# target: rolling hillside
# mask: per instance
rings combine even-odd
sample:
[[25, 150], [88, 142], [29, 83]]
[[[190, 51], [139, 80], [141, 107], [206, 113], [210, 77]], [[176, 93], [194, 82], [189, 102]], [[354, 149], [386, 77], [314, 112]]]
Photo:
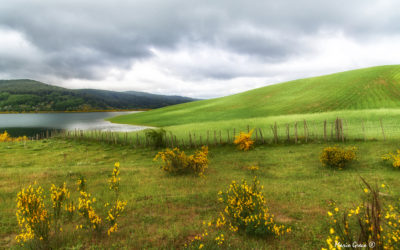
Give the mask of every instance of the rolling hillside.
[[291, 81], [260, 88], [238, 94], [225, 97], [176, 105], [138, 114], [133, 114], [112, 118], [111, 121], [117, 123], [138, 124], [158, 126], [169, 126], [198, 123], [225, 122], [232, 120], [248, 119], [287, 115], [315, 113], [345, 110], [378, 109], [384, 108], [388, 109], [395, 108], [400, 108], [400, 65], [392, 65], [388, 66], [381, 66], [348, 71], [334, 74]]
[[167, 96], [138, 92], [120, 92], [90, 89], [82, 89], [74, 90], [53, 86], [36, 81], [24, 79], [19, 80], [0, 80], [0, 111], [15, 111], [19, 112], [26, 111], [75, 111], [98, 110], [127, 109], [149, 109], [158, 108], [170, 105], [193, 101], [193, 99], [179, 96]]

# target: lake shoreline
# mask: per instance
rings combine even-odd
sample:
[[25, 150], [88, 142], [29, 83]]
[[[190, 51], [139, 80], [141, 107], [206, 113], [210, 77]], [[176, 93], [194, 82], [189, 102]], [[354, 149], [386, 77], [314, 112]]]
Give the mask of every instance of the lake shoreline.
[[29, 128], [34, 129], [41, 128], [69, 130], [101, 130], [108, 131], [131, 132], [148, 128], [144, 126], [140, 126], [121, 124], [115, 124], [108, 121], [106, 119], [111, 117], [125, 114], [129, 114], [141, 112], [142, 111], [125, 111], [113, 112], [107, 111], [105, 112], [51, 112], [29, 113], [12, 113], [0, 114], [0, 128], [11, 128], [15, 130], [18, 128]]
[[115, 109], [113, 110], [99, 110], [73, 111], [25, 111], [21, 112], [15, 111], [0, 111], [0, 114], [26, 114], [45, 113], [86, 113], [105, 112], [120, 112], [139, 111], [148, 111], [152, 109]]

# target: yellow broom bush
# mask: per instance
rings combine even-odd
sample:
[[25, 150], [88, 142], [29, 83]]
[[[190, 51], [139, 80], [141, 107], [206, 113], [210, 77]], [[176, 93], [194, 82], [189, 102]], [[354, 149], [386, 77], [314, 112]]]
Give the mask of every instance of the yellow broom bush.
[[21, 231], [16, 237], [16, 241], [21, 244], [30, 240], [35, 240], [43, 245], [47, 243], [49, 235], [50, 229], [50, 216], [47, 209], [45, 208], [43, 190], [39, 185], [37, 188], [31, 185], [26, 188], [27, 189], [23, 188], [17, 195], [17, 210], [16, 214], [19, 226]]
[[184, 151], [180, 151], [179, 148], [170, 149], [168, 148], [164, 151], [160, 152], [155, 156], [154, 160], [162, 159], [163, 164], [161, 167], [164, 171], [175, 174], [183, 174], [194, 173], [200, 175], [198, 176], [203, 176], [204, 172], [208, 167], [208, 146], [202, 146], [201, 150], [197, 150], [193, 155], [187, 156]]
[[395, 168], [400, 168], [400, 151], [399, 149], [395, 152], [397, 153], [389, 153], [382, 156], [382, 160], [386, 162], [390, 162], [391, 165]]
[[356, 147], [351, 147], [343, 148], [336, 146], [332, 146], [334, 147], [328, 147], [324, 148], [320, 156], [320, 160], [323, 165], [325, 166], [329, 166], [333, 168], [341, 169], [343, 168], [356, 159], [356, 155], [357, 149]]
[[[91, 229], [101, 234], [104, 222], [94, 207], [96, 200], [91, 194], [86, 191], [86, 179], [81, 175], [76, 183], [78, 187], [79, 195], [77, 206], [74, 205], [74, 201], [70, 197], [70, 192], [65, 183], [58, 186], [51, 184], [50, 191], [50, 199], [51, 203], [47, 206], [53, 208], [53, 213], [49, 213], [44, 200], [43, 188], [30, 185], [26, 188], [23, 188], [17, 195], [17, 208], [16, 215], [20, 230], [19, 234], [15, 238], [17, 242], [23, 245], [27, 242], [29, 242], [28, 248], [39, 249], [53, 249], [50, 240], [52, 235], [60, 233], [64, 231], [61, 226], [60, 221], [65, 218], [64, 222], [72, 222], [76, 210], [81, 218], [79, 224], [74, 228], [79, 229]], [[117, 219], [121, 216], [127, 204], [126, 201], [119, 200], [119, 183], [120, 181], [119, 172], [120, 163], [116, 162], [109, 181], [109, 189], [115, 192], [115, 198], [110, 209], [108, 209], [106, 219], [110, 222], [110, 226], [107, 231], [108, 236], [118, 230]], [[106, 203], [104, 208], [111, 204]], [[66, 216], [62, 216], [65, 210]], [[54, 232], [50, 231], [54, 228]]]
[[207, 222], [203, 222], [203, 226], [207, 226], [202, 233], [195, 236], [190, 242], [185, 244], [185, 248], [194, 249], [214, 249], [222, 247], [226, 244], [227, 237], [223, 233], [222, 229], [227, 229], [233, 233], [240, 231], [250, 235], [262, 237], [271, 236], [279, 237], [285, 234], [291, 232], [291, 228], [276, 224], [274, 220], [274, 216], [270, 213], [266, 205], [266, 200], [262, 190], [263, 188], [255, 176], [252, 184], [248, 184], [244, 179], [240, 185], [234, 181], [230, 184], [229, 189], [225, 192], [220, 191], [218, 201], [224, 204], [224, 209], [220, 212], [216, 220]]
[[[331, 202], [330, 209], [327, 213], [330, 225], [329, 232], [326, 242], [326, 247], [321, 249], [343, 249], [347, 248], [368, 249], [400, 249], [400, 205], [384, 204], [381, 196], [381, 192], [378, 187], [373, 187], [363, 180], [365, 186], [363, 189], [364, 201], [355, 205], [350, 209], [343, 209], [336, 206], [335, 202]], [[381, 184], [381, 188], [385, 189], [387, 185]]]
[[[116, 232], [118, 229], [118, 225], [117, 220], [121, 215], [125, 208], [127, 204], [127, 201], [123, 201], [119, 200], [119, 196], [120, 176], [119, 178], [120, 170], [120, 163], [116, 162], [110, 178], [109, 181], [109, 189], [115, 192], [115, 199], [114, 204], [108, 211], [106, 220], [107, 218], [108, 222], [109, 220], [110, 226], [107, 232], [107, 233], [110, 237], [110, 234]], [[110, 205], [107, 202], [106, 206]]]
[[15, 137], [11, 137], [6, 130], [5, 132], [4, 130], [4, 133], [0, 134], [0, 142], [15, 142], [26, 141], [29, 139], [25, 136]]
[[255, 176], [252, 184], [248, 184], [244, 179], [241, 184], [240, 184], [233, 181], [226, 192], [219, 191], [219, 201], [224, 204], [225, 208], [216, 222], [217, 227], [218, 226], [228, 225], [229, 229], [234, 232], [239, 230], [251, 235], [262, 236], [272, 235], [275, 236], [280, 236], [291, 231], [291, 229], [287, 228], [283, 225], [279, 225], [274, 222], [274, 216], [270, 212], [267, 206], [265, 197], [262, 192], [263, 186], [260, 186], [260, 183]]
[[240, 150], [247, 151], [253, 146], [254, 142], [251, 138], [252, 134], [254, 130], [253, 128], [249, 133], [241, 132], [240, 133], [238, 136], [234, 136], [237, 138], [234, 140], [234, 144], [238, 145], [238, 147]]

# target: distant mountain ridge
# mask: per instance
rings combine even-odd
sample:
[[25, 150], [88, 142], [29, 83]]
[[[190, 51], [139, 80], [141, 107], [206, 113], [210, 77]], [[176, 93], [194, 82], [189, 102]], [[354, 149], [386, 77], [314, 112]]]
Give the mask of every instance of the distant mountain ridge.
[[129, 109], [153, 109], [183, 103], [194, 101], [196, 99], [179, 96], [172, 96], [160, 95], [142, 92], [130, 91], [122, 92], [93, 89], [70, 89], [49, 85], [41, 82], [28, 79], [19, 79], [17, 80], [0, 80], [0, 112], [6, 112], [10, 111], [17, 112], [40, 111], [79, 111], [102, 110]]

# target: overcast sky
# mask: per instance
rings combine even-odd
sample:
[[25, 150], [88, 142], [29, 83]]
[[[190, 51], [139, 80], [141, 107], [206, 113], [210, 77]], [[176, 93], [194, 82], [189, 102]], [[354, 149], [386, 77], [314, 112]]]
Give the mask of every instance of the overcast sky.
[[352, 69], [385, 64], [400, 64], [400, 0], [340, 0], [332, 1], [310, 0], [242, 0], [92, 0], [1, 0], [0, 9], [0, 79], [30, 78], [51, 84], [71, 88], [95, 88], [120, 91], [133, 90], [164, 94], [174, 94], [202, 98], [219, 97], [279, 82]]

